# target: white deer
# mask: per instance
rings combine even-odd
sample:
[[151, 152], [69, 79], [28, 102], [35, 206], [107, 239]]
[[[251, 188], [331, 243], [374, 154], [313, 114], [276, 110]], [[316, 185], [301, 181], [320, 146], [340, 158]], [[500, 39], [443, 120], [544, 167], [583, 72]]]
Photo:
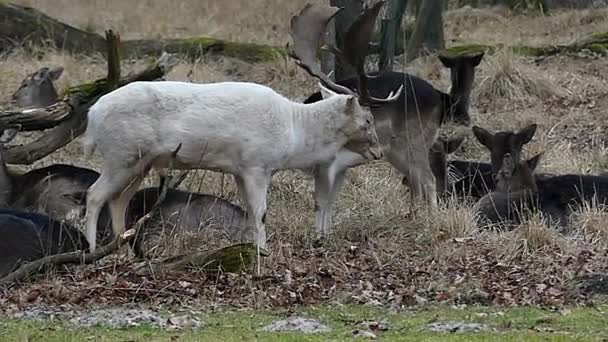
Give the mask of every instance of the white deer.
[[[254, 234], [258, 247], [266, 248], [265, 222], [267, 206], [267, 191], [273, 174], [279, 170], [312, 168], [316, 165], [328, 163], [340, 149], [345, 148], [369, 160], [382, 159], [372, 115], [367, 107], [393, 101], [400, 96], [403, 86], [382, 100], [372, 97], [364, 90], [360, 96], [350, 89], [337, 85], [321, 72], [318, 64], [305, 64], [300, 59], [297, 63], [319, 79], [323, 100], [312, 104], [304, 104], [292, 101], [263, 85], [244, 82], [225, 82], [209, 84], [196, 84], [181, 82], [134, 82], [101, 97], [89, 110], [87, 127], [84, 138], [85, 153], [90, 156], [96, 148], [104, 158], [100, 178], [87, 190], [86, 235], [91, 253], [96, 249], [96, 229], [99, 212], [107, 200], [111, 211], [113, 231], [117, 235], [125, 231], [125, 212], [128, 204], [148, 171], [153, 168], [163, 172], [177, 146], [182, 145], [173, 162], [175, 169], [206, 169], [233, 174], [240, 194], [245, 200], [249, 223], [254, 229]], [[309, 29], [305, 34], [308, 39], [318, 42], [325, 26]], [[337, 11], [323, 13], [331, 18]], [[300, 52], [299, 57], [305, 52], [314, 53], [313, 49]]]

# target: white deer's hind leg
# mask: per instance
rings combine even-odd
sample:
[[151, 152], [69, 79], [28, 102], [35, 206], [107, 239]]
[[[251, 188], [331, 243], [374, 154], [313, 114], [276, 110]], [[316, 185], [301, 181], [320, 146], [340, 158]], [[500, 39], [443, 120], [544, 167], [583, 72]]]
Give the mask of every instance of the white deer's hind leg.
[[331, 221], [332, 217], [333, 206], [338, 193], [344, 181], [346, 170], [344, 169], [339, 169], [335, 163], [330, 165], [320, 165], [315, 172], [315, 202], [316, 222], [315, 224], [317, 233], [324, 235], [329, 233], [332, 223]]
[[[98, 217], [102, 207], [108, 201], [120, 196], [121, 192], [127, 188], [132, 180], [137, 177], [144, 177], [146, 173], [141, 173], [150, 160], [139, 160], [135, 167], [128, 168], [109, 164], [104, 165], [103, 169], [99, 178], [87, 191], [86, 226], [85, 236], [89, 245], [90, 252], [94, 252], [96, 248], [96, 238]], [[121, 216], [119, 213], [121, 205], [111, 202], [110, 205], [113, 231], [117, 234], [124, 232], [125, 220], [124, 209]]]
[[128, 206], [131, 200], [137, 191], [144, 177], [140, 175], [135, 177], [123, 191], [110, 199], [109, 206], [112, 218], [112, 226], [115, 237], [121, 234], [125, 231], [126, 227], [125, 219]]
[[254, 229], [254, 235], [259, 248], [267, 249], [267, 243], [265, 226], [267, 207], [267, 192], [272, 177], [266, 172], [262, 170], [250, 169], [245, 171], [239, 176], [235, 176], [239, 191], [247, 203], [247, 215], [249, 223]]

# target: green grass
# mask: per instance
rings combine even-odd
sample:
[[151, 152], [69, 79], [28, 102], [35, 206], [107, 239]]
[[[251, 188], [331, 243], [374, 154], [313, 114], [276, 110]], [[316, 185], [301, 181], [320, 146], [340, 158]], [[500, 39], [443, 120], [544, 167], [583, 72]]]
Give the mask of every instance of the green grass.
[[[204, 328], [194, 331], [177, 331], [171, 332], [153, 327], [140, 327], [124, 329], [110, 329], [102, 327], [84, 328], [77, 328], [58, 321], [6, 320], [0, 321], [0, 335], [3, 341], [124, 341], [245, 341], [343, 341], [352, 339], [352, 331], [358, 328], [357, 324], [364, 320], [388, 320], [392, 326], [390, 330], [376, 333], [381, 341], [596, 341], [600, 341], [608, 335], [608, 318], [604, 312], [608, 309], [608, 305], [594, 308], [570, 308], [568, 313], [564, 314], [535, 308], [516, 308], [500, 311], [496, 308], [482, 307], [474, 307], [461, 310], [448, 307], [435, 307], [408, 312], [395, 313], [380, 309], [360, 306], [328, 306], [300, 309], [298, 314], [302, 316], [316, 318], [333, 328], [333, 332], [320, 334], [276, 333], [256, 331], [261, 327], [285, 316], [277, 312], [231, 311], [202, 315], [201, 319], [208, 325]], [[496, 331], [478, 333], [434, 333], [422, 329], [430, 322], [449, 320], [486, 323]]]

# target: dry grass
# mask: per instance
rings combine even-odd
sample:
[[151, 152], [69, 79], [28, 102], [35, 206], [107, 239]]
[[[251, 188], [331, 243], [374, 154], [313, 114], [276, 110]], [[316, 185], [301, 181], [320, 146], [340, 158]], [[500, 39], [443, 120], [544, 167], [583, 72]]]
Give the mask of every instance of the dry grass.
[[524, 63], [519, 62], [517, 58], [510, 49], [502, 49], [491, 56], [487, 56], [483, 61], [485, 67], [479, 77], [479, 82], [475, 94], [478, 101], [483, 100], [489, 101], [499, 99], [503, 99], [511, 101], [526, 98], [536, 98], [543, 99], [554, 96], [560, 97], [564, 97], [568, 95], [567, 91], [552, 80], [548, 75], [540, 73], [538, 71]]
[[[430, 246], [438, 262], [449, 263], [468, 248], [465, 244], [458, 250], [445, 250], [446, 243], [455, 238], [473, 238], [483, 244], [497, 247], [497, 252], [510, 256], [544, 253], [548, 249], [570, 250], [565, 245], [575, 246], [581, 241], [561, 236], [538, 217], [511, 232], [476, 232], [474, 214], [468, 205], [452, 202], [431, 216], [425, 210], [410, 203], [408, 190], [402, 186], [398, 172], [385, 162], [377, 162], [351, 169], [337, 201], [334, 218], [335, 231], [333, 243], [336, 248], [358, 242], [366, 242], [377, 246], [380, 260], [392, 261], [408, 254], [408, 245]], [[568, 71], [554, 66], [542, 68], [504, 51], [493, 56], [487, 56], [479, 69], [472, 111], [474, 123], [493, 129], [515, 129], [533, 122], [541, 124], [535, 138], [526, 148], [527, 155], [546, 150], [542, 169], [556, 173], [598, 171], [607, 166], [605, 150], [580, 153], [566, 143], [559, 145], [549, 138], [554, 125], [583, 117], [588, 110], [577, 106], [564, 106], [562, 113], [548, 98], [581, 95], [597, 98], [606, 84], [606, 74], [586, 74], [595, 65], [587, 61], [567, 60]], [[124, 38], [147, 37], [174, 37], [209, 35], [240, 41], [263, 42], [282, 45], [287, 41], [287, 18], [298, 10], [305, 1], [266, 0], [255, 2], [184, 1], [176, 5], [157, 0], [139, 1], [135, 3], [112, 0], [90, 0], [85, 3], [73, 0], [42, 1], [38, 0], [18, 0], [17, 3], [31, 5], [72, 24], [98, 32], [110, 27], [117, 29]], [[498, 10], [487, 13], [478, 11], [471, 14], [452, 12], [446, 16], [447, 42], [529, 44], [563, 42], [606, 27], [607, 17], [584, 11], [557, 12], [546, 17], [525, 17]], [[182, 61], [167, 79], [206, 82], [229, 80], [253, 81], [268, 85], [292, 99], [301, 100], [315, 90], [315, 82], [289, 60], [253, 65], [229, 59], [204, 58], [193, 63]], [[271, 237], [271, 249], [280, 251], [295, 241], [312, 243], [314, 235], [313, 188], [311, 179], [296, 170], [274, 175], [269, 204], [268, 231]], [[0, 106], [5, 105], [24, 75], [44, 65], [63, 65], [66, 69], [58, 84], [60, 89], [105, 75], [105, 65], [100, 58], [77, 58], [59, 53], [47, 53], [41, 61], [18, 51], [0, 62]], [[199, 171], [191, 174], [183, 186], [188, 189], [215, 194], [235, 201], [239, 199], [231, 177], [208, 171]], [[444, 91], [449, 83], [448, 72], [433, 56], [416, 61], [406, 69], [430, 81]], [[37, 163], [33, 167], [61, 162], [99, 169], [100, 159], [84, 160], [78, 139], [62, 150]], [[589, 214], [577, 223], [586, 234], [604, 233], [600, 219]], [[465, 154], [470, 158], [488, 160], [487, 151], [469, 137]], [[139, 69], [143, 62], [124, 65], [125, 73]], [[148, 184], [156, 180], [148, 176]]]
[[549, 252], [555, 249], [564, 251], [569, 241], [545, 218], [540, 214], [535, 214], [526, 222], [520, 225], [511, 231], [507, 232], [495, 237], [496, 241], [496, 248], [498, 252], [503, 258], [510, 259], [521, 257], [526, 257], [535, 253]]

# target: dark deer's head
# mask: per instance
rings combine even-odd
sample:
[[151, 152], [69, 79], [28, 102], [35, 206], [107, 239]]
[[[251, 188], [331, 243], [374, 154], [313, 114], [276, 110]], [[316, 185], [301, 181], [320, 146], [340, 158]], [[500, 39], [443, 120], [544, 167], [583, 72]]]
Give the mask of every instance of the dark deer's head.
[[521, 153], [524, 145], [528, 143], [533, 137], [537, 128], [537, 124], [532, 124], [516, 132], [510, 131], [503, 131], [493, 134], [487, 130], [477, 126], [473, 126], [473, 132], [478, 141], [490, 151], [492, 169], [492, 173], [495, 177], [499, 170], [501, 169], [504, 157], [508, 153], [514, 162], [517, 163], [521, 160]]
[[12, 100], [15, 101], [16, 105], [23, 108], [39, 108], [48, 106], [57, 102], [57, 92], [53, 83], [55, 81], [59, 79], [63, 72], [63, 67], [52, 68], [44, 67], [28, 75], [24, 80], [23, 80], [19, 88], [12, 96]]
[[534, 172], [538, 165], [542, 155], [542, 152], [527, 160], [516, 162], [508, 152], [503, 158], [503, 163], [496, 177], [496, 191], [501, 192], [512, 192], [524, 190], [530, 190], [534, 192], [538, 192], [538, 189]]
[[469, 108], [471, 92], [473, 88], [473, 84], [475, 76], [475, 69], [480, 63], [484, 55], [484, 52], [473, 55], [456, 56], [442, 55], [438, 56], [443, 65], [450, 69], [451, 84], [449, 93], [450, 99], [450, 108], [446, 108], [446, 116], [443, 120], [453, 122], [469, 126], [470, 121]]

